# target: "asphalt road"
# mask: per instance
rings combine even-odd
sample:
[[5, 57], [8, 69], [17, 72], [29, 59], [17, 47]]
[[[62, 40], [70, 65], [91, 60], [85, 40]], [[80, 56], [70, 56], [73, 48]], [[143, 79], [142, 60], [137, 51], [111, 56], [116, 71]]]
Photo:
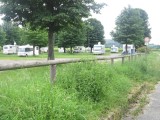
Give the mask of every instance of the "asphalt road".
[[154, 92], [149, 95], [150, 101], [148, 105], [146, 106], [145, 107], [143, 111], [143, 114], [140, 114], [137, 118], [136, 120], [160, 120], [160, 83], [155, 87], [157, 88], [153, 91]]
[[126, 116], [128, 117], [123, 118], [123, 120], [160, 120], [160, 81], [159, 84], [157, 84], [155, 89], [156, 90], [152, 91], [152, 93], [148, 95], [149, 99], [149, 104], [148, 104], [143, 108], [142, 113], [141, 113], [136, 117], [131, 116], [133, 115]]

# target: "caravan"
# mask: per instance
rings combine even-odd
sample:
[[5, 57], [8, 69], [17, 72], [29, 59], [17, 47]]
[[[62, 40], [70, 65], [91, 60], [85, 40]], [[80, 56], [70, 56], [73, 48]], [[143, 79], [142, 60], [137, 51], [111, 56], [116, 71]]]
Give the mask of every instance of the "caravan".
[[111, 53], [118, 53], [118, 46], [117, 48], [114, 44], [111, 48]]
[[[33, 56], [33, 46], [27, 45], [23, 45], [25, 46], [19, 46], [18, 52], [18, 56]], [[39, 47], [37, 46], [35, 46], [35, 55], [39, 55]]]
[[105, 45], [102, 45], [99, 41], [99, 43], [93, 46], [93, 52], [92, 50], [93, 54], [105, 54]]
[[128, 54], [135, 54], [135, 48], [133, 44], [127, 44], [127, 53], [126, 50], [126, 44], [123, 44], [123, 50], [122, 54], [125, 54], [123, 55]]
[[73, 52], [76, 53], [81, 53], [85, 52], [85, 47], [83, 46], [75, 46]]
[[17, 53], [18, 47], [17, 45], [4, 45], [3, 48], [3, 54], [13, 54]]

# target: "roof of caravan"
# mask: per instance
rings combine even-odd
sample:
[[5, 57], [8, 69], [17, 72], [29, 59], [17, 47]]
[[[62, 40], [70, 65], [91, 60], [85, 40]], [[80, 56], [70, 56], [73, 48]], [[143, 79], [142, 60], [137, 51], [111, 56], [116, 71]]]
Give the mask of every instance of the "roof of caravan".
[[19, 46], [19, 48], [28, 48], [26, 47], [30, 48], [33, 48], [33, 46], [29, 45], [22, 45], [24, 46]]

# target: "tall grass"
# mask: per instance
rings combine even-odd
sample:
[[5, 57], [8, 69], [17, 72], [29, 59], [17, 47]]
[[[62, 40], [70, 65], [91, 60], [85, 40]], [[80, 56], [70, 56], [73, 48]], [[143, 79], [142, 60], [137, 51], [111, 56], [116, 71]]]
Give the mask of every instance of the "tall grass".
[[55, 84], [52, 86], [49, 82], [49, 67], [44, 67], [18, 70], [1, 72], [0, 75], [0, 119], [5, 120], [17, 120], [21, 119], [40, 120], [97, 120], [101, 116], [104, 111], [106, 112], [119, 107], [125, 107], [127, 104], [127, 96], [130, 91], [135, 85], [140, 84], [147, 81], [150, 82], [156, 82], [160, 76], [158, 73], [160, 65], [158, 55], [153, 55], [147, 58], [142, 58], [132, 62], [127, 62], [122, 65], [118, 63], [114, 65], [107, 64], [102, 62], [87, 62], [71, 64], [57, 66], [57, 75]]

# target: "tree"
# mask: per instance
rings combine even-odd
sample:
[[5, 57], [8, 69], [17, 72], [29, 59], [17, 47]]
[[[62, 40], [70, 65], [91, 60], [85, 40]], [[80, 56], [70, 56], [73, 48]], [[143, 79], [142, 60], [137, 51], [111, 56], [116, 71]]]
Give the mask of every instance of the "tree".
[[141, 18], [143, 23], [142, 24], [144, 27], [144, 36], [147, 37], [151, 38], [151, 28], [149, 28], [149, 25], [148, 18], [149, 20], [148, 15], [144, 10], [137, 8], [134, 9], [139, 13], [140, 17]]
[[[49, 45], [48, 54], [48, 59], [53, 61], [54, 57], [54, 52], [53, 52], [55, 37], [55, 33], [69, 24], [79, 26], [82, 21], [83, 16], [84, 17], [88, 17], [90, 14], [90, 10], [92, 10], [97, 13], [98, 13], [100, 9], [105, 5], [101, 4], [97, 4], [92, 0], [0, 0], [1, 4], [2, 3], [0, 11], [1, 14], [5, 14], [4, 19], [7, 20], [12, 20], [22, 24], [23, 25], [29, 22], [32, 28], [33, 29], [39, 27], [43, 29], [47, 29], [48, 33], [48, 47]], [[55, 70], [53, 69], [56, 69], [55, 66], [51, 66], [51, 73], [53, 73], [54, 71], [54, 74], [52, 74], [52, 79], [55, 75]]]
[[35, 51], [35, 46], [37, 46], [42, 47], [47, 46], [47, 33], [45, 31], [39, 30], [34, 30], [36, 31], [30, 30], [28, 30], [24, 33], [26, 33], [25, 36], [25, 42], [26, 44], [30, 44], [33, 45], [33, 54], [35, 57], [35, 52], [34, 49]]
[[6, 35], [3, 29], [2, 30], [2, 26], [0, 26], [0, 46], [3, 46], [5, 43], [6, 39]]
[[68, 47], [70, 47], [70, 51], [72, 54], [72, 48], [76, 46], [83, 45], [84, 45], [84, 41], [86, 40], [86, 36], [85, 25], [82, 25], [84, 26], [80, 28], [76, 28], [75, 26], [70, 25], [65, 29], [64, 29], [58, 33], [58, 45], [59, 47], [63, 47], [64, 48], [64, 52], [65, 52], [65, 48]]
[[2, 25], [3, 31], [4, 31], [6, 35], [6, 39], [4, 43], [5, 44], [14, 44], [15, 41], [18, 45], [20, 41], [20, 28], [18, 26], [11, 22], [4, 22]]
[[[143, 16], [142, 13], [145, 13], [146, 15], [148, 14], [143, 11], [139, 9], [134, 9], [129, 6], [128, 8], [124, 8], [124, 9], [121, 13], [117, 18], [116, 20], [116, 24], [115, 31], [113, 31], [112, 30], [111, 35], [115, 41], [117, 41], [122, 44], [126, 44], [126, 53], [127, 51], [127, 44], [134, 44], [136, 48], [137, 48], [144, 45], [144, 41], [145, 35], [146, 30], [148, 27], [148, 20], [146, 16], [145, 17], [141, 17]], [[146, 35], [149, 35], [149, 29], [148, 29], [148, 33], [146, 33]]]
[[92, 49], [95, 43], [96, 45], [97, 43], [100, 42], [103, 44], [105, 43], [104, 38], [104, 28], [100, 21], [96, 20], [98, 19], [91, 18], [86, 21], [86, 22], [90, 27], [87, 31], [87, 40], [85, 44], [87, 45], [85, 46], [91, 47], [91, 51], [92, 53]]

